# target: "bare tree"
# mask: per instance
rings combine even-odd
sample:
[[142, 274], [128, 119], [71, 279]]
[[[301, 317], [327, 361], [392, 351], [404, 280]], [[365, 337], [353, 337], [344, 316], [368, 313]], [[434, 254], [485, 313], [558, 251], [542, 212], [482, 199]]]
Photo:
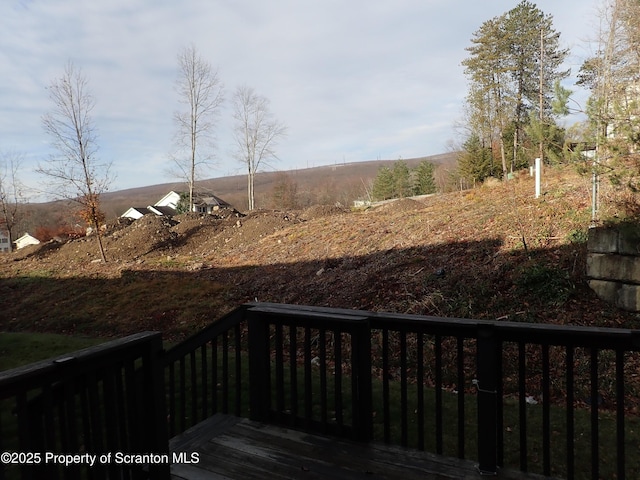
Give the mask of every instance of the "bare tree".
[[179, 71], [176, 87], [180, 97], [180, 102], [185, 105], [185, 110], [174, 113], [174, 119], [177, 125], [176, 142], [178, 152], [172, 155], [172, 159], [179, 171], [180, 176], [185, 179], [189, 187], [189, 211], [193, 211], [194, 195], [194, 186], [201, 167], [212, 160], [212, 148], [200, 148], [207, 143], [212, 147], [214, 138], [215, 120], [223, 101], [223, 86], [219, 79], [218, 72], [212, 69], [211, 65], [198, 54], [194, 45], [182, 49], [178, 55]]
[[110, 172], [111, 163], [100, 163], [95, 156], [98, 150], [97, 133], [91, 115], [95, 102], [88, 89], [88, 80], [81, 70], [74, 67], [70, 61], [66, 66], [62, 77], [53, 80], [48, 88], [53, 107], [51, 111], [44, 115], [42, 120], [44, 129], [57, 153], [51, 155], [46, 163], [38, 166], [37, 171], [48, 178], [49, 192], [57, 197], [74, 201], [81, 206], [80, 214], [95, 231], [100, 253], [102, 260], [106, 262], [100, 227], [104, 220], [104, 215], [100, 209], [100, 195], [107, 191], [112, 179]]
[[12, 249], [11, 245], [14, 239], [14, 230], [20, 218], [20, 205], [24, 203], [25, 198], [23, 192], [24, 187], [17, 175], [23, 159], [21, 154], [14, 152], [2, 152], [0, 155], [0, 225], [4, 225], [9, 237], [9, 248]]
[[247, 167], [248, 177], [248, 206], [250, 211], [255, 208], [254, 184], [255, 176], [262, 164], [271, 159], [277, 159], [275, 149], [278, 140], [286, 134], [286, 126], [274, 118], [269, 108], [269, 99], [255, 93], [254, 89], [246, 86], [241, 86], [236, 89], [233, 99], [234, 118], [236, 123], [234, 134], [237, 148], [236, 158]]

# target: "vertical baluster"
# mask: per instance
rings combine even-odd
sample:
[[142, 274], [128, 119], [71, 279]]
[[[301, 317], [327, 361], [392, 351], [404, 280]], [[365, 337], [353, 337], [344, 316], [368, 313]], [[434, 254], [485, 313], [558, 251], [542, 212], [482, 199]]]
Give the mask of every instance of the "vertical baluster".
[[208, 418], [208, 382], [207, 359], [207, 351], [206, 344], [204, 344], [200, 347], [201, 371], [201, 380], [202, 400], [201, 398], [202, 406], [202, 418], [204, 419]]
[[465, 384], [464, 361], [464, 337], [457, 337], [457, 386], [458, 396], [457, 400], [458, 414], [458, 458], [465, 459]]
[[334, 349], [335, 366], [334, 364], [335, 372], [334, 378], [335, 384], [335, 417], [338, 428], [338, 435], [343, 435], [343, 409], [342, 386], [342, 332], [338, 330], [335, 333], [335, 342]]
[[[125, 369], [124, 364], [129, 361], [125, 360], [109, 367], [114, 370], [116, 389], [116, 393], [118, 417], [114, 419], [119, 425], [120, 440], [119, 441], [119, 450], [124, 451], [132, 451], [132, 432], [128, 429], [127, 420], [127, 415], [125, 401], [125, 383], [123, 380], [123, 374]], [[121, 467], [122, 480], [130, 480], [131, 471], [134, 467], [129, 465]]]
[[424, 432], [425, 428], [424, 415], [424, 335], [421, 333], [417, 333], [417, 369], [416, 373], [417, 393], [417, 417], [418, 439], [418, 450], [425, 450]]
[[526, 361], [525, 342], [518, 342], [518, 377], [519, 399], [519, 434], [520, 462], [520, 469], [524, 472], [528, 472], [528, 460], [527, 455], [528, 451], [527, 438], [527, 419], [526, 386]]
[[304, 329], [304, 416], [305, 420], [304, 424], [306, 429], [310, 428], [312, 416], [312, 390], [311, 345], [311, 329], [307, 324]]
[[180, 400], [180, 433], [186, 431], [186, 374], [185, 357], [181, 356], [179, 362], [180, 390], [179, 388]]
[[442, 392], [442, 337], [438, 334], [435, 338], [435, 420], [436, 427], [435, 429], [436, 445], [436, 453], [442, 456], [443, 450], [443, 419], [442, 415], [443, 411]]
[[277, 420], [280, 424], [282, 421], [282, 416], [285, 409], [284, 390], [284, 379], [283, 340], [282, 324], [278, 323], [275, 326], [276, 341], [275, 344], [275, 371], [276, 393], [276, 412]]
[[542, 394], [543, 398], [542, 413], [543, 455], [543, 472], [545, 476], [551, 476], [551, 440], [550, 417], [550, 376], [549, 353], [549, 345], [543, 343], [542, 348]]
[[400, 335], [400, 359], [401, 391], [401, 445], [405, 447], [408, 445], [408, 409], [407, 386], [407, 335], [406, 331], [402, 330], [397, 333]]
[[504, 392], [503, 355], [504, 355], [503, 346], [503, 342], [496, 339], [497, 354], [495, 359], [496, 363], [496, 466], [504, 466], [504, 406], [503, 402]]
[[219, 406], [218, 399], [219, 395], [218, 388], [218, 337], [216, 337], [211, 340], [211, 372], [212, 394], [212, 415], [219, 412]]
[[[106, 427], [106, 443], [105, 448], [107, 452], [114, 452], [120, 450], [117, 440], [117, 422], [114, 421], [117, 417], [115, 391], [113, 372], [112, 368], [105, 368], [103, 380], [103, 395], [105, 414], [104, 419]], [[109, 465], [110, 474], [115, 476], [118, 467], [114, 464]], [[64, 450], [67, 446], [63, 445], [60, 447]]]
[[[48, 384], [43, 386], [42, 394], [43, 398], [43, 415], [44, 437], [45, 445], [43, 451], [57, 451], [56, 440], [56, 431], [54, 417], [54, 403], [51, 385]], [[91, 422], [93, 425], [92, 429], [93, 437], [92, 441], [93, 447], [101, 449], [103, 444], [102, 439], [99, 435], [102, 431], [97, 410], [98, 405], [95, 382], [95, 374], [93, 373], [88, 375], [91, 380], [88, 388]]]
[[298, 393], [297, 370], [297, 330], [294, 324], [291, 324], [289, 330], [289, 340], [290, 346], [289, 351], [290, 373], [290, 403], [291, 416], [290, 421], [292, 426], [294, 426], [296, 421], [298, 410]]
[[382, 354], [383, 376], [383, 404], [384, 426], [384, 440], [387, 444], [391, 442], [390, 429], [390, 409], [389, 386], [390, 375], [389, 368], [389, 331], [385, 327], [382, 332], [383, 336], [382, 342], [383, 342]]
[[591, 400], [591, 451], [592, 473], [592, 479], [597, 480], [599, 479], [599, 430], [598, 409], [599, 405], [598, 380], [598, 348], [591, 348], [590, 357], [590, 394]]
[[120, 445], [122, 449], [126, 451], [129, 447], [129, 443], [131, 435], [127, 427], [127, 417], [125, 401], [125, 391], [123, 378], [124, 366], [126, 360], [110, 367], [114, 369], [116, 382], [116, 387], [118, 406], [118, 420], [120, 424]]
[[229, 349], [228, 332], [226, 331], [222, 333], [222, 412], [226, 415], [229, 411]]
[[326, 340], [327, 331], [324, 329], [320, 329], [319, 334], [319, 351], [320, 373], [320, 392], [321, 414], [321, 420], [323, 427], [323, 433], [327, 433], [328, 423], [328, 403], [327, 380], [327, 363]]
[[626, 479], [625, 464], [625, 400], [624, 402], [625, 392], [624, 363], [624, 351], [619, 348], [616, 352], [616, 429], [617, 473], [617, 479], [622, 480]]
[[574, 479], [575, 470], [574, 441], [574, 355], [574, 347], [568, 344], [566, 355], [566, 387], [567, 391], [566, 406], [567, 415], [566, 422], [566, 435], [567, 473], [567, 478], [570, 480]]
[[139, 391], [141, 387], [140, 383], [136, 377], [135, 359], [128, 359], [124, 365], [124, 386], [127, 400], [126, 404], [129, 429], [128, 433], [129, 447], [136, 449], [135, 451], [145, 447], [143, 438], [146, 432], [142, 431], [141, 425], [137, 420], [143, 406], [138, 404], [136, 400], [140, 398]]
[[169, 431], [170, 437], [176, 436], [176, 424], [175, 383], [175, 362], [172, 361], [169, 365], [169, 386], [168, 384], [169, 392]]
[[195, 425], [198, 421], [198, 395], [197, 376], [197, 372], [196, 351], [192, 350], [190, 353], [190, 374], [191, 396], [191, 426]]
[[234, 328], [235, 354], [235, 407], [234, 411], [236, 416], [241, 416], [241, 403], [242, 381], [242, 354], [241, 331], [239, 322]]

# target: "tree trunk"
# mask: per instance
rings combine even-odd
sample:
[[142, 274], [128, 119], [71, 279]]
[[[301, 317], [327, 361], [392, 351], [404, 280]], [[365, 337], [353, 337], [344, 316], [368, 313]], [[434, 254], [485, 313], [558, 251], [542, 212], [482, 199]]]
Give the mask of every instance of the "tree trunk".
[[255, 206], [254, 203], [254, 180], [255, 172], [253, 172], [251, 168], [249, 168], [248, 177], [248, 208], [249, 210], [253, 210]]
[[507, 180], [508, 170], [507, 166], [505, 149], [504, 140], [504, 139], [501, 133], [500, 138], [500, 144], [501, 156], [503, 175], [503, 180], [505, 181]]
[[102, 235], [100, 229], [100, 227], [98, 223], [97, 218], [94, 217], [94, 221], [93, 223], [96, 230], [97, 240], [101, 257], [102, 260], [105, 264], [107, 261], [102, 240]]

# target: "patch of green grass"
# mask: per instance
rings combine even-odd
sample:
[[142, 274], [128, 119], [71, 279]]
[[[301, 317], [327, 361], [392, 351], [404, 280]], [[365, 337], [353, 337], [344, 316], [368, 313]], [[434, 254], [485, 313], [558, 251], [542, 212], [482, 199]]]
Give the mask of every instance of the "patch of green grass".
[[55, 334], [25, 333], [0, 333], [0, 371], [6, 370], [31, 363], [62, 355], [66, 353], [85, 348], [104, 342], [104, 339], [77, 337]]
[[567, 239], [570, 243], [575, 244], [583, 244], [587, 243], [588, 239], [588, 229], [573, 229], [568, 233]]
[[20, 302], [7, 303], [7, 308], [0, 312], [0, 321], [8, 331], [26, 331], [33, 330], [83, 336], [124, 336], [146, 330], [158, 330], [164, 332], [166, 338], [173, 336], [179, 337], [193, 333], [214, 320], [226, 305], [225, 296], [228, 287], [214, 279], [203, 279], [195, 275], [169, 271], [143, 272], [128, 272], [124, 271], [121, 278], [52, 278], [25, 276], [0, 279], [0, 295], [20, 295]]

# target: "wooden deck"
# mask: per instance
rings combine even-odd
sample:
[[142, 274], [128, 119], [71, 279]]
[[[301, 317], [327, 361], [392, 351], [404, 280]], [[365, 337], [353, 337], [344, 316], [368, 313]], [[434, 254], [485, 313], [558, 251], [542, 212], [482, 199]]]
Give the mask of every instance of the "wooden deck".
[[[376, 443], [364, 444], [257, 423], [246, 419], [218, 414], [197, 425], [171, 440], [170, 447], [172, 452], [184, 452], [189, 456], [196, 451], [199, 455], [199, 462], [190, 464], [175, 464], [171, 466], [172, 480], [237, 479], [333, 479], [341, 480], [362, 479], [437, 479], [442, 480], [487, 478], [480, 475], [474, 463]], [[540, 479], [544, 477], [516, 472], [500, 471], [496, 478], [509, 479]]]

